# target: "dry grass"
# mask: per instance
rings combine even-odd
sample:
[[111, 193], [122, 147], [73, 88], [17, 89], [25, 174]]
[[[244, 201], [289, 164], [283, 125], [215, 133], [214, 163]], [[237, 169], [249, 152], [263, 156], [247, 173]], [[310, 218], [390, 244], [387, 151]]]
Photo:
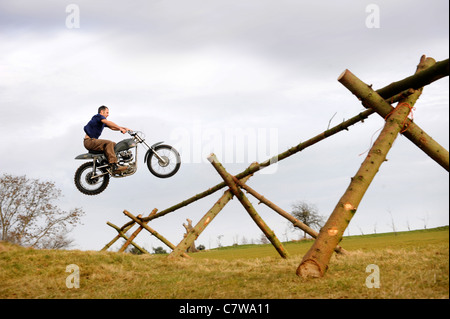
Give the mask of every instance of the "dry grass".
[[[103, 252], [40, 250], [23, 248], [0, 242], [0, 298], [187, 298], [191, 299], [222, 298], [263, 298], [267, 299], [324, 298], [449, 298], [449, 258], [448, 229], [437, 232], [432, 236], [435, 240], [416, 241], [414, 246], [409, 236], [401, 241], [384, 236], [384, 241], [398, 241], [389, 248], [366, 248], [367, 238], [362, 237], [363, 248], [357, 248], [356, 240], [350, 246], [355, 247], [347, 256], [333, 256], [329, 270], [324, 278], [306, 280], [296, 276], [295, 271], [310, 243], [299, 243], [287, 245], [292, 257], [285, 261], [277, 256], [259, 257], [247, 257], [252, 247], [231, 249], [195, 255], [193, 259], [172, 261], [163, 256], [153, 255], [137, 256], [123, 253]], [[365, 271], [368, 264], [379, 265], [381, 287], [369, 289], [364, 285], [368, 275]], [[80, 288], [66, 288], [66, 267], [71, 263], [80, 267]], [[253, 247], [265, 256], [260, 250], [266, 247]], [[377, 242], [372, 239], [367, 242]]]

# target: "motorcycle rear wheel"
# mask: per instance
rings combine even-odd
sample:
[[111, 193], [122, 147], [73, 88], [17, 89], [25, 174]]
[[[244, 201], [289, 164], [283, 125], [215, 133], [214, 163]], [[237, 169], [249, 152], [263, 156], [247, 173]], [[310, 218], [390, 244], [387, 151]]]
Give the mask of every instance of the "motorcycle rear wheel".
[[177, 173], [181, 165], [181, 158], [177, 150], [168, 145], [157, 145], [154, 149], [158, 154], [165, 162], [160, 161], [156, 155], [152, 151], [147, 160], [147, 166], [150, 172], [155, 176], [161, 178], [167, 178], [172, 176]]
[[[99, 194], [105, 190], [109, 183], [110, 178], [109, 173], [99, 177], [92, 178], [93, 173], [93, 162], [88, 162], [83, 164], [79, 167], [75, 173], [74, 181], [76, 186], [78, 190], [84, 194], [89, 195], [95, 195]], [[97, 170], [98, 175], [99, 170]]]

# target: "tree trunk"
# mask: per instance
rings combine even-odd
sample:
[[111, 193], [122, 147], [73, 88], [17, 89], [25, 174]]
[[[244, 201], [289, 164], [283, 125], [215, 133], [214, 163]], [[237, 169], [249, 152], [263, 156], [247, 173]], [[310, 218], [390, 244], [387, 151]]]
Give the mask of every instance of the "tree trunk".
[[[421, 93], [422, 89], [416, 92], [404, 100], [400, 102], [387, 119], [384, 127], [355, 176], [351, 179], [351, 183], [338, 203], [326, 223], [322, 228], [316, 240], [304, 257], [297, 270], [297, 275], [301, 276], [305, 278], [312, 277], [322, 277], [328, 268], [328, 264], [334, 248], [342, 239], [343, 234], [349, 223], [356, 212], [357, 208], [369, 186], [379, 169], [397, 136], [404, 127], [408, 116]], [[386, 107], [385, 104], [389, 105], [381, 96], [361, 81], [353, 82], [354, 94], [365, 103], [373, 108]]]
[[238, 181], [237, 178], [229, 174], [225, 169], [218, 161], [215, 155], [211, 154], [208, 159], [219, 174], [223, 178], [225, 182], [230, 188], [232, 192], [238, 199], [258, 226], [263, 232], [278, 252], [282, 258], [288, 258], [288, 254], [283, 246], [274, 233], [262, 219], [256, 211], [253, 206], [243, 192], [242, 192], [237, 185]]

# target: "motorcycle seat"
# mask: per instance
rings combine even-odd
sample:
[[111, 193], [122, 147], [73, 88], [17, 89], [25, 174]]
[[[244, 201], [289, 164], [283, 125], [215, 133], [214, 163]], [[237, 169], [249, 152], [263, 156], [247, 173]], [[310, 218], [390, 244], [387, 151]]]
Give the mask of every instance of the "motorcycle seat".
[[91, 154], [95, 155], [99, 155], [104, 153], [103, 151], [89, 150], [88, 153]]

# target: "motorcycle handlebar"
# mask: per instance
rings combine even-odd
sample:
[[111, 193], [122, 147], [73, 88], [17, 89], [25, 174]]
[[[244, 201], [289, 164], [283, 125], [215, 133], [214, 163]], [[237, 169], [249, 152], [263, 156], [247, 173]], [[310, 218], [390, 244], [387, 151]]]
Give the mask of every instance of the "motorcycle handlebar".
[[127, 133], [129, 133], [132, 137], [136, 137], [136, 136], [140, 138], [141, 139], [145, 138], [144, 137], [144, 136], [143, 132], [139, 131], [128, 130]]

